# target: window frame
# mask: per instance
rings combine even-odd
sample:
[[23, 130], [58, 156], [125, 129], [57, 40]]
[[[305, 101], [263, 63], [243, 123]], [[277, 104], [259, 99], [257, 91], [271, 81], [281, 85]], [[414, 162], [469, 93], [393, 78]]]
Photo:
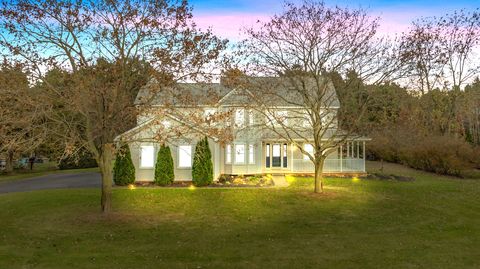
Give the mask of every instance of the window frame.
[[[234, 145], [234, 162], [235, 164], [239, 164], [241, 165], [246, 164], [246, 144], [243, 143], [239, 143]], [[243, 148], [243, 160], [241, 161], [237, 161], [237, 156], [239, 156], [238, 154], [237, 147], [239, 147], [242, 146]]]
[[[153, 145], [141, 145], [140, 148], [139, 165], [140, 168], [143, 169], [149, 169], [154, 168], [155, 164], [155, 146]], [[151, 148], [152, 152], [151, 151], [152, 155], [151, 157], [152, 159], [152, 165], [144, 165], [143, 160], [146, 159], [142, 157], [144, 157], [144, 153], [143, 149], [146, 148]]]
[[[177, 168], [182, 169], [191, 169], [193, 165], [193, 146], [191, 145], [186, 144], [184, 145], [179, 145], [178, 148]], [[182, 166], [181, 163], [181, 152], [184, 150], [180, 149], [183, 147], [189, 147], [190, 149], [190, 165], [188, 166]]]
[[[244, 127], [245, 125], [245, 108], [239, 108], [235, 109], [235, 114], [234, 121], [235, 127]], [[241, 113], [241, 117], [237, 117], [240, 115]], [[241, 119], [241, 122], [239, 122], [239, 119]]]

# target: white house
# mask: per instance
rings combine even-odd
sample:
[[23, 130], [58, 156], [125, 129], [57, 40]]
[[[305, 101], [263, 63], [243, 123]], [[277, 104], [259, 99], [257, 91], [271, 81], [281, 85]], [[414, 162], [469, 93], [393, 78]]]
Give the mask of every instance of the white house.
[[[218, 113], [230, 113], [231, 117], [226, 117], [225, 122], [217, 123], [229, 126], [232, 133], [232, 139], [225, 143], [213, 136], [209, 138], [215, 178], [223, 174], [236, 175], [263, 174], [307, 174], [314, 173], [313, 163], [297, 148], [301, 146], [306, 152], [313, 152], [313, 145], [304, 139], [299, 138], [296, 146], [267, 128], [273, 118], [284, 117], [291, 125], [295, 124], [304, 129], [299, 131], [308, 134], [311, 130], [305, 118], [290, 115], [300, 115], [303, 108], [287, 102], [281, 104], [274, 97], [266, 101], [265, 107], [268, 113], [259, 113], [259, 108], [252, 109], [245, 102], [249, 102], [244, 92], [230, 88], [220, 83], [199, 84], [187, 83], [176, 86], [176, 94], [167, 96], [163, 93], [153, 93], [152, 98], [147, 98], [151, 92], [151, 85], [146, 86], [139, 91], [136, 102], [137, 106], [149, 104], [150, 110], [138, 116], [137, 126], [122, 135], [129, 143], [132, 159], [136, 169], [136, 181], [153, 181], [156, 158], [159, 147], [159, 137], [165, 137], [169, 132], [168, 144], [172, 152], [175, 169], [175, 181], [191, 181], [191, 170], [196, 141], [199, 137], [195, 130], [194, 117], [203, 111], [202, 117], [211, 117]], [[353, 135], [329, 155], [324, 164], [324, 174], [365, 174], [365, 142], [368, 138]], [[332, 84], [329, 84], [332, 100], [325, 109], [330, 111], [331, 121], [335, 123], [325, 134], [325, 140], [336, 131], [336, 111], [341, 107]], [[174, 109], [188, 113], [180, 118], [168, 112]], [[281, 96], [290, 96], [287, 88], [279, 88], [274, 90], [286, 92]], [[164, 98], [168, 98], [169, 109], [165, 110]], [[173, 132], [167, 131], [179, 126], [183, 128]], [[154, 113], [161, 110], [168, 111], [164, 113]], [[299, 98], [294, 95], [287, 98]], [[184, 104], [188, 98], [189, 105]], [[272, 118], [268, 117], [269, 113], [273, 114]], [[195, 111], [191, 114], [184, 111]]]

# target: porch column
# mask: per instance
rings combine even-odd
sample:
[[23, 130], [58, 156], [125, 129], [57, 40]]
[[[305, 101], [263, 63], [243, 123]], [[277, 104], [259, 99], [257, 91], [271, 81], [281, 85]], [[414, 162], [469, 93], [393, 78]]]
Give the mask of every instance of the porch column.
[[366, 159], [365, 150], [365, 141], [363, 141], [363, 161], [364, 159], [363, 166], [363, 171], [366, 171], [365, 164]]
[[343, 170], [343, 147], [344, 146], [340, 145], [340, 172], [344, 171]]

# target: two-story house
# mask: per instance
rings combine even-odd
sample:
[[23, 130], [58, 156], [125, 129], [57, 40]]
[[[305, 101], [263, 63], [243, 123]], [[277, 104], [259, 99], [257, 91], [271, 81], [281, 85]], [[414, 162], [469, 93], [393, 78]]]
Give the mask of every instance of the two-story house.
[[[223, 125], [230, 128], [223, 130], [233, 132], [229, 140], [219, 139], [212, 134], [209, 139], [215, 178], [223, 174], [236, 175], [265, 174], [314, 174], [314, 165], [307, 156], [300, 151], [299, 146], [306, 152], [313, 153], [314, 147], [308, 140], [308, 134], [312, 132], [307, 118], [302, 116], [302, 107], [270, 97], [262, 106], [252, 104], [245, 92], [217, 83], [204, 84], [187, 83], [177, 85], [175, 94], [167, 96], [163, 93], [154, 93], [153, 98], [146, 98], [152, 92], [148, 85], [141, 89], [136, 100], [137, 105], [144, 105], [147, 99], [150, 110], [139, 115], [137, 126], [122, 135], [129, 142], [132, 159], [136, 169], [136, 181], [153, 181], [156, 158], [161, 139], [167, 137], [171, 150], [175, 168], [175, 181], [191, 181], [191, 170], [196, 143], [202, 132], [198, 117], [204, 117], [205, 121], [201, 124]], [[329, 154], [324, 164], [324, 174], [365, 174], [365, 142], [368, 138], [353, 135]], [[279, 119], [283, 119], [282, 125], [295, 126], [290, 128], [303, 129], [295, 132], [307, 135], [307, 139], [303, 136], [294, 141], [282, 138], [275, 130]], [[333, 98], [325, 108], [328, 112], [332, 128], [337, 126], [336, 113], [340, 106], [333, 85], [329, 85]], [[278, 91], [284, 91], [287, 98], [299, 98], [294, 96], [288, 97], [288, 89], [278, 89]], [[219, 122], [210, 122], [217, 114], [221, 116]], [[172, 111], [183, 113], [182, 117]], [[151, 113], [158, 110], [163, 113]]]

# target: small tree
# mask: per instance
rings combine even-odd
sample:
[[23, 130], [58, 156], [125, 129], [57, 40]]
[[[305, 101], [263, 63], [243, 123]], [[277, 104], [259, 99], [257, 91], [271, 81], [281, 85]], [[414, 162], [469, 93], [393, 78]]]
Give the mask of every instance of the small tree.
[[174, 179], [174, 167], [172, 155], [169, 147], [163, 144], [158, 152], [156, 164], [155, 169], [155, 184], [160, 185], [167, 185], [173, 183]]
[[199, 141], [196, 146], [192, 168], [192, 178], [194, 185], [199, 186], [203, 186], [211, 184], [213, 180], [213, 164], [211, 158], [212, 156], [209, 147], [207, 137]]
[[113, 178], [116, 185], [125, 186], [123, 185], [133, 184], [135, 180], [135, 169], [132, 161], [131, 156], [130, 150], [128, 145], [125, 143], [117, 154], [113, 170], [114, 174]]

